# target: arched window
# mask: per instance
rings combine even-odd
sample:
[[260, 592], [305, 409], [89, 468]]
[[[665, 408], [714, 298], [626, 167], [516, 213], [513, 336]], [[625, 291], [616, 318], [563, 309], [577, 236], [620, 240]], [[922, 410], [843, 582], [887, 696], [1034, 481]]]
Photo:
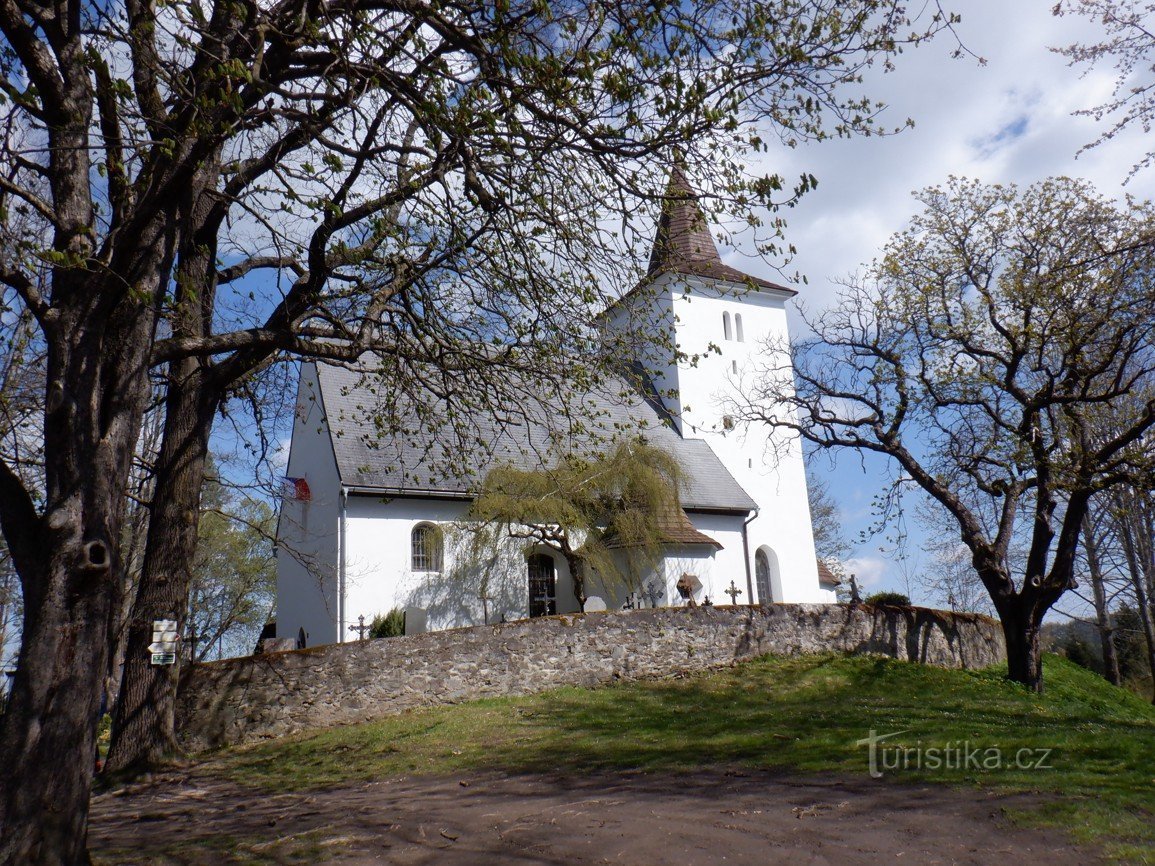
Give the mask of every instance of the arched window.
[[735, 328], [736, 338], [738, 342], [744, 342], [744, 336], [742, 319], [742, 315], [740, 313], [735, 315]]
[[724, 339], [728, 341], [732, 339], [731, 324], [731, 320], [730, 313], [727, 311], [723, 313], [723, 319]]
[[774, 601], [771, 585], [771, 575], [769, 558], [765, 550], [760, 549], [756, 552], [755, 561], [755, 570], [756, 586], [759, 596], [758, 600], [760, 604], [770, 604]]
[[441, 530], [435, 525], [428, 523], [421, 523], [414, 527], [411, 537], [411, 567], [413, 572], [438, 572], [442, 571], [443, 551], [443, 536]]

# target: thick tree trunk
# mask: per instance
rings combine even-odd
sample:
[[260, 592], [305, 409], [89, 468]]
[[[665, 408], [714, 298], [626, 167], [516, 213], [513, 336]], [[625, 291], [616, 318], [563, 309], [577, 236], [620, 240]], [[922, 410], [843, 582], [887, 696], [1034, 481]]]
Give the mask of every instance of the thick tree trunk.
[[[195, 658], [195, 645], [177, 654], [173, 665], [151, 665], [152, 622], [162, 619], [176, 620], [180, 634], [185, 635], [193, 564], [197, 547], [201, 495], [214, 415], [223, 392], [207, 359], [193, 357], [171, 363], [168, 369], [164, 427], [153, 478], [152, 507], [137, 596], [129, 616], [125, 660], [118, 701], [113, 716], [112, 740], [106, 770], [113, 773], [136, 773], [150, 768], [179, 752], [175, 736], [176, 695], [185, 659]], [[203, 193], [217, 186], [219, 150], [196, 173], [180, 204], [180, 218], [192, 227], [181, 240], [172, 323], [174, 336], [198, 337], [210, 334], [217, 286], [217, 233], [220, 217], [216, 198]]]
[[152, 666], [150, 649], [154, 619], [174, 619], [184, 635], [200, 514], [200, 501], [215, 401], [206, 396], [205, 370], [194, 361], [175, 365], [167, 396], [164, 441], [156, 466], [153, 507], [139, 589], [128, 624], [128, 637], [119, 697], [113, 716], [113, 732], [106, 772], [134, 774], [154, 767], [179, 752], [175, 736], [176, 695], [186, 654], [178, 651], [176, 664]]
[[124, 494], [148, 389], [146, 360], [151, 343], [152, 317], [131, 299], [98, 328], [87, 325], [83, 305], [69, 324], [72, 342], [51, 347], [48, 366], [48, 397], [45, 422], [46, 508], [38, 518], [28, 502], [27, 518], [16, 528], [10, 505], [5, 510], [5, 530], [25, 591], [24, 634], [11, 699], [0, 733], [0, 865], [9, 866], [57, 866], [85, 863], [88, 803], [96, 756], [95, 733], [123, 587], [119, 549], [124, 512]]
[[1008, 614], [999, 612], [1006, 646], [1009, 679], [1022, 684], [1033, 691], [1041, 693], [1043, 689], [1043, 683], [1039, 634], [1040, 622], [1032, 622], [1033, 618], [1029, 612], [1018, 611]]
[[75, 532], [71, 543], [57, 549], [40, 578], [45, 588], [44, 603], [29, 605], [25, 620], [21, 655], [2, 729], [3, 795], [0, 818], [4, 838], [0, 842], [0, 864], [86, 864], [86, 832], [89, 790], [95, 763], [96, 729], [109, 644], [113, 575], [109, 558], [102, 570], [80, 564], [81, 533]]

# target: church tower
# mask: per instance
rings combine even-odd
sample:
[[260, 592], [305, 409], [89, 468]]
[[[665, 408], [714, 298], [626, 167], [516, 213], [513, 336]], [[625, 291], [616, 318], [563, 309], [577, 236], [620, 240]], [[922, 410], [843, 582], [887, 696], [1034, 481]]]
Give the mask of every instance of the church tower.
[[[684, 438], [705, 440], [727, 469], [758, 505], [746, 522], [744, 554], [755, 602], [833, 602], [833, 590], [819, 584], [801, 445], [798, 438], [762, 424], [742, 425], [727, 409], [727, 400], [752, 383], [756, 369], [774, 366], [790, 376], [786, 304], [796, 291], [742, 272], [723, 263], [694, 192], [679, 167], [672, 172], [645, 281], [608, 310], [603, 319], [610, 330], [630, 328], [654, 334], [654, 349], [640, 361], [676, 430]], [[747, 576], [733, 575], [740, 584]]]

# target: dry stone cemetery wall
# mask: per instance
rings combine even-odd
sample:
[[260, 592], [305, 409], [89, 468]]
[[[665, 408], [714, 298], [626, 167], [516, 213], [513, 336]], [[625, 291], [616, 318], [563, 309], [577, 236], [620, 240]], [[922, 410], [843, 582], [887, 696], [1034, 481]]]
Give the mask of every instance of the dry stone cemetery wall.
[[350, 723], [419, 707], [498, 695], [526, 694], [564, 685], [590, 686], [618, 679], [650, 678], [719, 667], [764, 654], [794, 654], [824, 652], [877, 653], [901, 659], [949, 667], [977, 668], [1005, 660], [999, 624], [985, 617], [928, 610], [824, 605], [772, 605], [765, 607], [666, 608], [581, 614], [326, 646], [193, 666], [182, 690], [178, 715], [179, 737], [186, 748], [195, 751], [278, 736], [310, 728]]

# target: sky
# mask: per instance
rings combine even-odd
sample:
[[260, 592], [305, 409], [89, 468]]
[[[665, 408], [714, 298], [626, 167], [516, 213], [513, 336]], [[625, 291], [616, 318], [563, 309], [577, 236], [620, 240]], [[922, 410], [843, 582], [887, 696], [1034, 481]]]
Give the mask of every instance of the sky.
[[[1087, 178], [1106, 196], [1116, 198], [1128, 193], [1144, 199], [1155, 196], [1155, 171], [1142, 172], [1124, 186], [1129, 170], [1155, 142], [1138, 128], [1077, 156], [1081, 147], [1095, 140], [1107, 123], [1072, 113], [1102, 103], [1113, 90], [1115, 74], [1108, 65], [1085, 74], [1048, 47], [1098, 40], [1102, 32], [1098, 23], [1073, 16], [1052, 17], [1053, 0], [968, 0], [954, 5], [964, 16], [956, 31], [967, 49], [985, 60], [983, 65], [972, 57], [950, 58], [954, 44], [946, 34], [897, 58], [895, 71], [869, 70], [863, 92], [888, 104], [884, 125], [894, 127], [910, 117], [916, 126], [896, 136], [831, 141], [770, 154], [766, 167], [789, 179], [806, 171], [815, 175], [820, 185], [787, 213], [787, 238], [798, 250], [787, 272], [797, 270], [808, 278], [796, 299], [814, 312], [832, 303], [837, 287], [834, 283], [873, 259], [885, 243], [918, 210], [912, 191], [945, 182], [950, 175], [1027, 185], [1050, 175]], [[852, 540], [870, 521], [870, 502], [884, 484], [876, 463], [863, 470], [857, 458], [841, 458], [833, 468], [827, 459], [813, 461], [812, 469], [827, 480]], [[904, 590], [905, 578], [919, 571], [918, 532], [914, 526], [906, 560], [894, 556], [893, 547], [880, 537], [856, 546], [849, 566], [865, 586]], [[756, 263], [739, 250], [726, 254], [728, 263], [752, 273], [774, 275], [768, 263]], [[797, 313], [790, 322], [794, 337], [806, 331]]]

